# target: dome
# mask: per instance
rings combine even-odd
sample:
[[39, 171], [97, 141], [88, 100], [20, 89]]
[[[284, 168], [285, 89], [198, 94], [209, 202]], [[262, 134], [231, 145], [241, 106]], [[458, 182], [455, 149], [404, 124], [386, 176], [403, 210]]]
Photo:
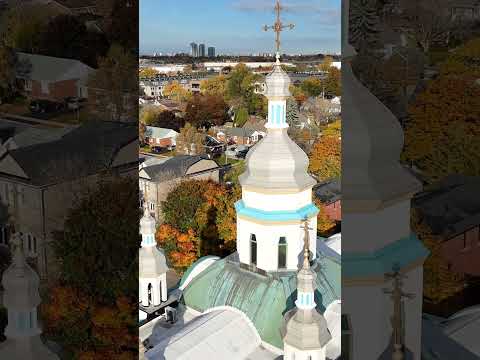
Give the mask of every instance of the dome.
[[285, 71], [284, 72], [279, 63], [276, 63], [274, 67], [273, 71], [268, 74], [266, 78], [266, 91], [264, 95], [268, 98], [272, 100], [275, 98], [287, 98], [291, 95], [289, 89], [291, 82], [290, 78]]
[[155, 234], [156, 229], [156, 225], [155, 220], [145, 206], [144, 213], [144, 214], [140, 221], [140, 233], [143, 234]]
[[140, 248], [139, 253], [139, 278], [155, 278], [165, 273], [169, 270], [167, 264], [166, 259], [164, 254], [161, 250], [154, 246], [150, 247], [144, 247]]
[[301, 191], [316, 184], [316, 181], [307, 173], [309, 161], [307, 156], [301, 148], [292, 140], [289, 137], [286, 129], [268, 129], [268, 135], [255, 145], [247, 155], [246, 161], [247, 165], [246, 170], [239, 178], [242, 187], [247, 187], [267, 189], [288, 189]]

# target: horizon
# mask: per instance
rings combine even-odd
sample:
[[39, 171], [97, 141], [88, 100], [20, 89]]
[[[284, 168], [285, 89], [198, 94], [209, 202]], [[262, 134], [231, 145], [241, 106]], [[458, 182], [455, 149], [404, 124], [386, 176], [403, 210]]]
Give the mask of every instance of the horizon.
[[[186, 0], [182, 2], [146, 0], [141, 0], [140, 5], [140, 55], [150, 55], [155, 53], [190, 53], [190, 43], [205, 44], [206, 49], [211, 46], [216, 48], [216, 54], [223, 54], [228, 56], [252, 54], [274, 53], [274, 31], [263, 32], [262, 26], [275, 23], [274, 0], [221, 0], [200, 4], [193, 0]], [[286, 24], [294, 23], [296, 28], [282, 32], [282, 52], [288, 55], [307, 54], [340, 54], [341, 45], [340, 34], [340, 0], [327, 0], [323, 3], [311, 0], [299, 1], [290, 0], [282, 3], [285, 9], [282, 14], [282, 22]], [[159, 36], [165, 33], [169, 36]]]

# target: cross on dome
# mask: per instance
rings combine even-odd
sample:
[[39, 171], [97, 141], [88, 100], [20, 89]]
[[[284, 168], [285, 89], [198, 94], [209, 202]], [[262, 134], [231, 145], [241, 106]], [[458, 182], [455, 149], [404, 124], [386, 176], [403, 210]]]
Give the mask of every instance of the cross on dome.
[[276, 17], [276, 22], [271, 26], [266, 25], [263, 27], [264, 31], [267, 31], [271, 29], [276, 33], [276, 41], [275, 39], [276, 47], [276, 61], [278, 65], [280, 62], [280, 50], [281, 42], [280, 38], [281, 32], [285, 30], [285, 29], [289, 29], [291, 30], [296, 26], [293, 24], [283, 24], [280, 17], [282, 9], [284, 9], [281, 5], [279, 0], [277, 0], [276, 3], [275, 7]]

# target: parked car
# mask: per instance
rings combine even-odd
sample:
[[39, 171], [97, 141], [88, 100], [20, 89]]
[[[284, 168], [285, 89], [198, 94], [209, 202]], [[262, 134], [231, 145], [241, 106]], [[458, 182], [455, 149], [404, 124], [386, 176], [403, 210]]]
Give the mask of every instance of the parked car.
[[80, 109], [83, 105], [85, 103], [86, 99], [75, 97], [67, 97], [65, 100], [66, 108], [70, 110], [76, 110]]
[[151, 152], [157, 154], [159, 154], [164, 153], [169, 151], [168, 148], [164, 147], [156, 146], [152, 146], [151, 148]]
[[65, 106], [61, 103], [55, 102], [47, 100], [34, 100], [30, 102], [29, 109], [32, 113], [36, 114], [47, 113], [56, 112], [62, 110]]
[[247, 149], [243, 149], [239, 151], [237, 151], [237, 158], [244, 159], [245, 159], [247, 154], [249, 150], [249, 148], [245, 148]]

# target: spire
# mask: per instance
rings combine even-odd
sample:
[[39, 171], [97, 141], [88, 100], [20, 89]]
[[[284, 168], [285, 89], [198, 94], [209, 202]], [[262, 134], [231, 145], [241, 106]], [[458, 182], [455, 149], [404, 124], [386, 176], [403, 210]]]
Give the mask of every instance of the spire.
[[142, 237], [142, 242], [141, 246], [144, 247], [155, 246], [155, 236], [156, 228], [155, 219], [151, 215], [145, 203], [143, 209], [144, 213], [140, 221], [140, 233]]
[[276, 41], [275, 39], [276, 47], [276, 62], [278, 66], [280, 63], [280, 52], [281, 42], [280, 38], [282, 30], [288, 29], [292, 30], [295, 26], [294, 24], [290, 24], [284, 25], [281, 21], [281, 12], [283, 8], [280, 3], [280, 0], [276, 0], [275, 10], [276, 16], [276, 22], [271, 26], [265, 25], [263, 28], [265, 32], [271, 29], [276, 33]]
[[6, 341], [0, 345], [0, 357], [7, 359], [37, 359], [41, 360], [48, 359], [54, 360], [59, 358], [40, 340], [41, 329], [37, 320], [37, 308], [41, 301], [39, 293], [39, 278], [35, 271], [30, 267], [26, 261], [23, 249], [23, 243], [20, 232], [15, 232], [12, 237], [12, 243], [11, 241], [13, 255], [11, 264], [5, 271], [2, 278], [2, 284], [5, 290], [4, 297], [4, 305], [7, 309], [8, 315], [8, 324], [5, 330]]
[[311, 230], [308, 219], [305, 219], [302, 227], [304, 230], [303, 264], [301, 269], [297, 275], [297, 299], [295, 303], [298, 308], [304, 310], [311, 310], [315, 308], [316, 304], [314, 299], [315, 287], [315, 281], [316, 275], [310, 267], [310, 251], [309, 249], [310, 245], [309, 230]]

